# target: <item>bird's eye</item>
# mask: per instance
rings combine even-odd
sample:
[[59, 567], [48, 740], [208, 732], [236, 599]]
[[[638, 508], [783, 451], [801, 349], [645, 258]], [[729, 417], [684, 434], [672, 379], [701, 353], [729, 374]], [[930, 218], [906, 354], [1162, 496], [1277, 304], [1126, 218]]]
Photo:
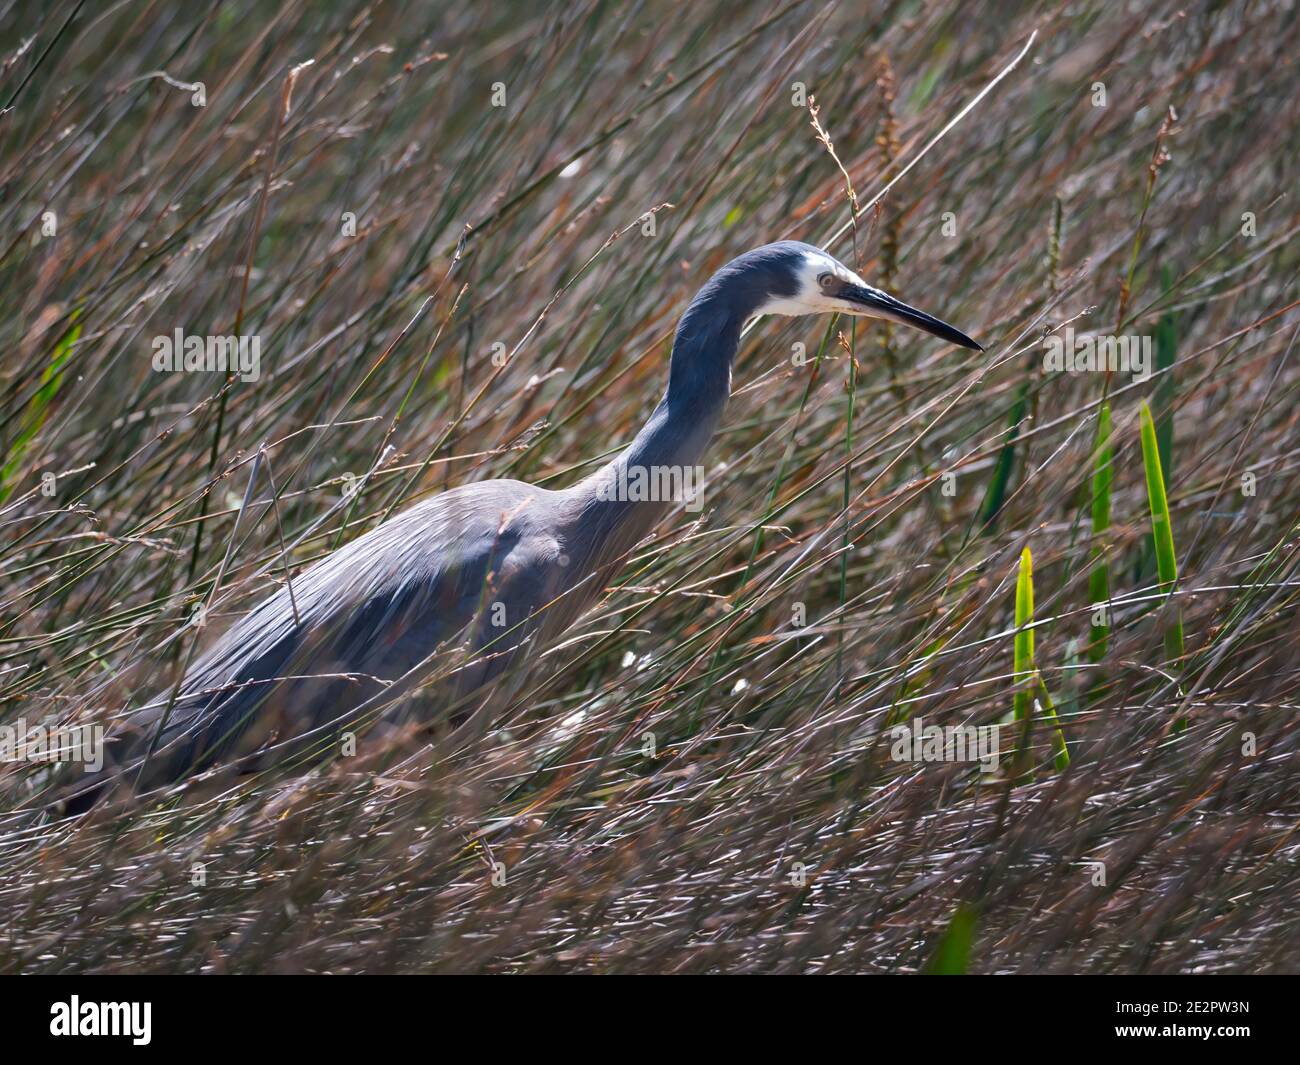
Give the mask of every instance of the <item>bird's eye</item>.
[[835, 282], [835, 275], [831, 273], [823, 273], [818, 278], [818, 282], [822, 289], [827, 290], [831, 289]]

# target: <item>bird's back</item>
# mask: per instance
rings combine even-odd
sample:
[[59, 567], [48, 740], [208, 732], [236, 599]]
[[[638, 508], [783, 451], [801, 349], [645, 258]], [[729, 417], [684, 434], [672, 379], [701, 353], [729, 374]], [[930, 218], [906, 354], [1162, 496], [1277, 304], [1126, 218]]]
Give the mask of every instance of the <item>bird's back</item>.
[[253, 767], [270, 748], [277, 759], [324, 750], [342, 729], [367, 724], [353, 719], [356, 709], [387, 702], [420, 680], [439, 645], [467, 645], [470, 654], [445, 687], [448, 696], [459, 696], [492, 678], [530, 628], [528, 617], [556, 593], [548, 578], [562, 549], [555, 535], [557, 494], [518, 481], [500, 480], [462, 485], [415, 505], [309, 567], [236, 622], [189, 668], [169, 712], [167, 691], [131, 717], [113, 745], [116, 768], [139, 765], [165, 713], [166, 722], [139, 786], [146, 788], [163, 784], [219, 761], [238, 757]]

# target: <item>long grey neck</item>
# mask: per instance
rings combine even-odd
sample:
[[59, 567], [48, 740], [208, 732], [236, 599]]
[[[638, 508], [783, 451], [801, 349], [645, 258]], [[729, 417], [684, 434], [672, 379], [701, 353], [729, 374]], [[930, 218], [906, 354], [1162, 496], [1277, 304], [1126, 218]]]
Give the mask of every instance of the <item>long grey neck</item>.
[[640, 477], [661, 485], [667, 477], [692, 477], [717, 427], [729, 396], [732, 364], [747, 313], [716, 286], [709, 285], [697, 295], [680, 322], [673, 342], [668, 389], [641, 431], [624, 451], [595, 473], [569, 490], [576, 514], [574, 538], [585, 541], [574, 546], [590, 567], [620, 557], [646, 535], [666, 512], [681, 501], [628, 499], [628, 488]]

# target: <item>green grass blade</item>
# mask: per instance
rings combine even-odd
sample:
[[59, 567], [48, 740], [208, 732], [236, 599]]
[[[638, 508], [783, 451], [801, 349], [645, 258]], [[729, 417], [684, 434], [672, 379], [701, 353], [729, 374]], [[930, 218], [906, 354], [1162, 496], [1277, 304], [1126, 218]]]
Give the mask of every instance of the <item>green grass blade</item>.
[[[73, 346], [81, 334], [81, 324], [73, 324], [56, 345], [48, 364], [42, 373], [40, 386], [29, 402], [21, 427], [6, 456], [3, 468], [0, 472], [0, 503], [9, 497], [29, 445], [45, 423], [51, 404], [61, 385], [64, 367], [70, 356]], [[73, 313], [74, 322], [78, 312]]]
[[[1155, 331], [1155, 385], [1152, 397], [1152, 411], [1162, 472], [1167, 484], [1172, 478], [1174, 469], [1174, 439], [1173, 410], [1176, 393], [1176, 378], [1174, 370], [1176, 359], [1176, 317], [1171, 311], [1161, 317]], [[1138, 584], [1146, 583], [1157, 574], [1156, 561], [1153, 546], [1149, 541], [1144, 546], [1135, 575]], [[1163, 288], [1168, 293], [1171, 286], [1167, 269], [1163, 275]]]
[[944, 932], [926, 969], [928, 973], [936, 975], [963, 975], [968, 972], [977, 915], [973, 907], [963, 904], [956, 908], [947, 928]]
[[981, 510], [980, 524], [982, 531], [990, 531], [1004, 503], [1011, 478], [1020, 426], [1027, 409], [1029, 384], [1024, 382], [1020, 388], [1008, 418], [1006, 441], [999, 454], [994, 470], [992, 479]]
[[1034, 604], [1033, 594], [1032, 557], [1029, 549], [1025, 548], [1021, 555], [1015, 595], [1015, 628], [1013, 660], [1015, 691], [1013, 705], [1015, 721], [1023, 720], [1029, 712], [1032, 696], [1032, 680], [1034, 672], [1034, 632], [1032, 627]]
[[[1111, 430], [1110, 404], [1103, 402], [1099, 412], [1094, 453], [1094, 468], [1092, 482], [1091, 522], [1092, 540], [1092, 565], [1089, 575], [1089, 601], [1094, 612], [1100, 604], [1108, 607], [1110, 597], [1109, 568], [1102, 539], [1110, 525], [1113, 447], [1110, 442]], [[1090, 629], [1089, 657], [1095, 663], [1104, 658], [1107, 649], [1109, 630], [1109, 617], [1107, 612], [1101, 624], [1092, 623]]]
[[[1155, 429], [1149, 406], [1143, 401], [1140, 410], [1140, 431], [1148, 497], [1152, 526], [1152, 543], [1155, 551], [1160, 588], [1167, 597], [1171, 597], [1175, 589], [1177, 578], [1177, 568], [1170, 515]], [[1164, 633], [1166, 658], [1169, 664], [1177, 666], [1185, 652], [1181, 614], [1176, 604], [1169, 604], [1171, 619]]]
[[1065, 738], [1060, 726], [1054, 703], [1040, 674], [1036, 673], [1039, 702], [1036, 707], [1042, 718], [1051, 728], [1051, 740], [1054, 752], [1054, 766], [1060, 772], [1070, 765], [1070, 756]]
[[[1020, 559], [1015, 598], [1015, 628], [1013, 666], [1015, 690], [1013, 700], [1013, 718], [1018, 721], [1025, 721], [1033, 715], [1033, 709], [1037, 707], [1039, 717], [1050, 726], [1056, 769], [1064, 770], [1069, 764], [1068, 749], [1056, 715], [1054, 703], [1035, 665], [1033, 572], [1031, 551], [1025, 547]], [[1028, 723], [1023, 731], [1022, 749], [1028, 749], [1028, 737], [1033, 725]], [[1030, 779], [1024, 774], [1018, 774], [1022, 780]]]

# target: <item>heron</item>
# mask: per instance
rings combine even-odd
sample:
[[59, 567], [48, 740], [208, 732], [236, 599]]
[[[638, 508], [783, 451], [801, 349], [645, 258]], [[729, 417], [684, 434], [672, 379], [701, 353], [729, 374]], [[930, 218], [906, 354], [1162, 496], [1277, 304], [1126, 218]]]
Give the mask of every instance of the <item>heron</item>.
[[[627, 556], [681, 500], [627, 497], [628, 476], [649, 470], [681, 470], [698, 465], [722, 417], [730, 393], [732, 366], [747, 321], [762, 316], [839, 315], [873, 317], [917, 328], [965, 349], [984, 349], [960, 330], [873, 287], [826, 251], [805, 242], [782, 240], [747, 251], [718, 269], [691, 300], [675, 329], [665, 393], [635, 438], [606, 464], [568, 488], [554, 490], [506, 478], [459, 485], [411, 506], [294, 576], [235, 623], [186, 670], [175, 690], [127, 716], [110, 745], [112, 761], [63, 804], [69, 814], [86, 810], [115, 783], [129, 782], [135, 793], [167, 786], [223, 762], [251, 771], [330, 747], [341, 730], [363, 720], [387, 721], [411, 692], [433, 690], [444, 704], [454, 704], [491, 687], [513, 661], [552, 644], [594, 603]], [[449, 645], [462, 651], [457, 668], [437, 670], [434, 663]]]

